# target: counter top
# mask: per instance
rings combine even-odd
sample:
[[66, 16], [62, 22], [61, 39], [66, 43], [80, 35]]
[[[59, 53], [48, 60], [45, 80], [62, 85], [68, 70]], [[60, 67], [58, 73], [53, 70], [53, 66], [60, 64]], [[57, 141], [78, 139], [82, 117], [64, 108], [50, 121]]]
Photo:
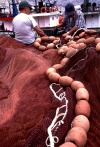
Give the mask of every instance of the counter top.
[[98, 11], [91, 12], [93, 11], [89, 12], [83, 12], [85, 16], [86, 15], [91, 15], [96, 14], [100, 14], [100, 12]]
[[31, 16], [36, 17], [49, 16], [57, 15], [61, 12], [58, 11], [54, 11], [56, 12], [44, 13], [33, 13], [29, 15], [33, 15]]

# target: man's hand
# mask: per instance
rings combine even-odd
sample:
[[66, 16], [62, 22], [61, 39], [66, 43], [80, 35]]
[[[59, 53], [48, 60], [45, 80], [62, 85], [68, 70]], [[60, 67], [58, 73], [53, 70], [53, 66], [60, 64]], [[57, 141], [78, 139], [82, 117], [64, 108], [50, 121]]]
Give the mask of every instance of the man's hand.
[[67, 32], [62, 35], [63, 37], [71, 35], [68, 33], [70, 32]]

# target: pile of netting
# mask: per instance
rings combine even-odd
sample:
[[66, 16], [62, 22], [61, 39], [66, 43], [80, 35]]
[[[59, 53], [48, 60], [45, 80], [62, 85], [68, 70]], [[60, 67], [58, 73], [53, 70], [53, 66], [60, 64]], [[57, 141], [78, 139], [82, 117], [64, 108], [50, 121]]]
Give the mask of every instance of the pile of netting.
[[[89, 130], [87, 134], [87, 141], [85, 147], [100, 147], [100, 130], [99, 103], [100, 91], [99, 93], [100, 81], [99, 71], [100, 69], [100, 62], [99, 51], [96, 50], [96, 45], [95, 40], [86, 44], [83, 48], [78, 50], [72, 54], [68, 55], [69, 60], [65, 62], [65, 52], [60, 52], [60, 47], [65, 46], [66, 41], [62, 37], [60, 44], [55, 48], [51, 48], [44, 50], [39, 50], [33, 46], [26, 46], [18, 42], [13, 38], [1, 34], [0, 39], [0, 146], [3, 147], [49, 147], [47, 146], [56, 147], [62, 145], [65, 141], [66, 136], [68, 132], [71, 128], [71, 124], [75, 116], [75, 107], [77, 103], [75, 91], [70, 86], [63, 86], [57, 82], [49, 79], [46, 73], [47, 70], [55, 65], [60, 65], [55, 67], [56, 71], [60, 76], [68, 76], [77, 81], [82, 82], [89, 93], [89, 104], [91, 108], [91, 112], [89, 118], [90, 126]], [[99, 38], [99, 32], [93, 34], [94, 38]]]

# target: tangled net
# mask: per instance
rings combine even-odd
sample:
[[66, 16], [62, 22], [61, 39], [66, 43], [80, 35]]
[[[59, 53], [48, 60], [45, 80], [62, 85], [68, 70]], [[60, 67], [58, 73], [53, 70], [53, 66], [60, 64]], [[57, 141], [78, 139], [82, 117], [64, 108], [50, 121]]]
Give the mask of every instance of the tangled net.
[[[44, 50], [39, 50], [33, 46], [26, 46], [18, 42], [12, 38], [7, 36], [1, 35], [0, 38], [0, 119], [1, 117], [0, 126], [0, 146], [5, 147], [46, 147], [52, 145], [55, 147], [57, 147], [64, 144], [67, 133], [71, 130], [72, 122], [76, 115], [75, 109], [77, 102], [76, 96], [76, 92], [72, 89], [71, 85], [65, 86], [61, 85], [58, 81], [54, 81], [47, 76], [46, 72], [49, 68], [54, 67], [56, 72], [60, 77], [67, 76], [71, 78], [75, 81], [81, 81], [89, 93], [89, 104], [91, 108], [91, 112], [88, 118], [90, 123], [90, 127], [87, 133], [87, 141], [85, 147], [100, 147], [100, 131], [99, 102], [99, 98], [100, 92], [99, 88], [100, 78], [99, 74], [100, 68], [99, 70], [100, 61], [99, 52], [96, 48], [96, 38], [99, 38], [99, 31], [94, 34], [88, 34], [86, 38], [94, 37], [94, 41], [85, 44], [84, 48], [74, 48], [75, 51], [74, 54], [68, 54], [68, 49], [65, 53], [65, 49], [59, 53], [61, 47], [66, 46], [68, 42], [64, 38], [62, 35], [61, 39], [60, 37], [62, 46], [58, 49], [57, 48], [52, 48]], [[64, 58], [68, 58], [69, 59], [65, 61]], [[75, 42], [76, 42], [80, 39], [76, 39]]]

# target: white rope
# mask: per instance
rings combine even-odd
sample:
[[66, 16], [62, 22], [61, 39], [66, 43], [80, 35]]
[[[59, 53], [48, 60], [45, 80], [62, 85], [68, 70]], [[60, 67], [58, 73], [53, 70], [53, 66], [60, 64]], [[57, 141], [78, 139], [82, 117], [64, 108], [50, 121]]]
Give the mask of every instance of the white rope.
[[[57, 131], [58, 128], [63, 124], [64, 124], [64, 120], [67, 114], [68, 110], [68, 101], [66, 97], [66, 95], [64, 91], [63, 92], [59, 94], [59, 96], [56, 94], [58, 93], [63, 89], [61, 86], [57, 92], [54, 91], [53, 86], [53, 85], [60, 86], [60, 84], [52, 83], [50, 86], [50, 88], [53, 93], [55, 97], [56, 98], [61, 101], [64, 101], [64, 103], [60, 108], [59, 106], [56, 110], [56, 113], [54, 118], [51, 124], [48, 128], [48, 135], [49, 135], [46, 140], [46, 145], [49, 147], [54, 147], [56, 142], [57, 144], [59, 142], [59, 138], [57, 136], [53, 136], [52, 131]], [[64, 109], [64, 112], [62, 113], [60, 113], [61, 108], [62, 109]], [[61, 120], [58, 120], [59, 119]]]
[[72, 36], [72, 40], [74, 40], [74, 37], [78, 31], [83, 30], [87, 30], [85, 28], [81, 28], [77, 30], [77, 32], [76, 30]]

